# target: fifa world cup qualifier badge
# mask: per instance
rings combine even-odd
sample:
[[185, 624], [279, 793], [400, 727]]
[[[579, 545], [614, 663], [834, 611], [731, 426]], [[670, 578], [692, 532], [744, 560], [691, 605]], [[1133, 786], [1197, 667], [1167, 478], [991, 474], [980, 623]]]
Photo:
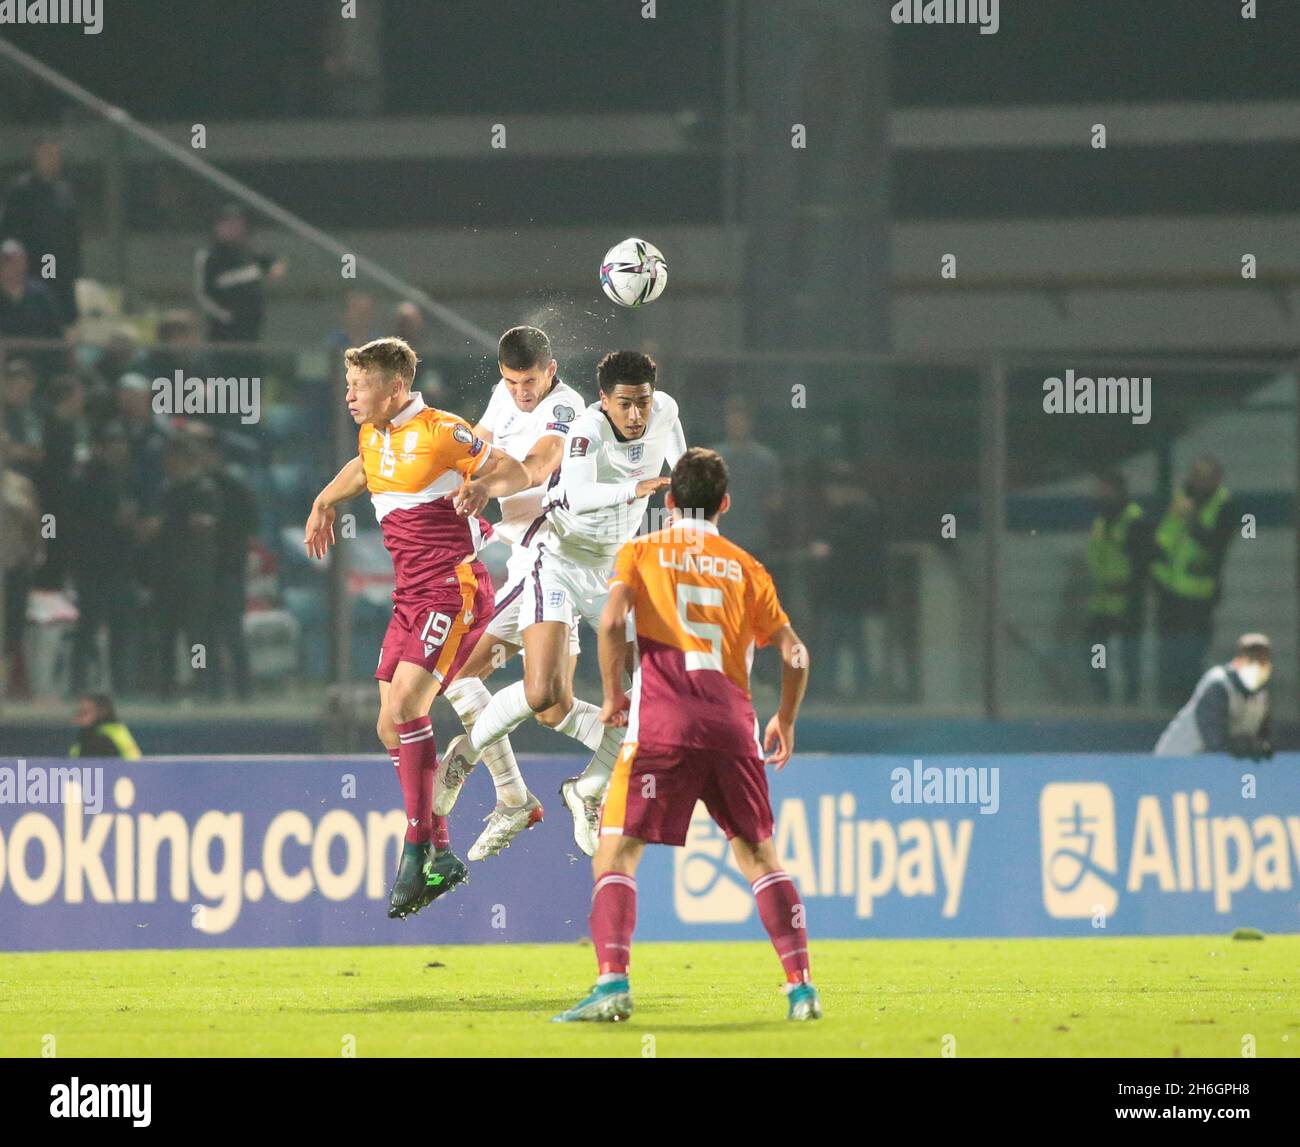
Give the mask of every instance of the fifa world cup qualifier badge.
[[484, 444], [482, 440], [476, 436], [467, 427], [457, 424], [453, 429], [452, 434], [454, 439], [461, 444], [469, 447], [468, 451], [469, 457], [475, 457], [482, 451]]

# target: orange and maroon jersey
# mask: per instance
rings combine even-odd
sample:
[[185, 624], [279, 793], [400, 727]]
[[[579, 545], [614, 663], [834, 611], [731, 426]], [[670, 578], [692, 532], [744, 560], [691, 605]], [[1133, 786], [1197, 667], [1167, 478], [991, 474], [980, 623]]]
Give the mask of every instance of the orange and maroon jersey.
[[432, 588], [439, 580], [454, 579], [457, 566], [474, 560], [491, 527], [480, 518], [457, 516], [450, 497], [458, 489], [464, 477], [473, 475], [488, 457], [491, 447], [473, 434], [469, 424], [458, 416], [428, 407], [419, 394], [388, 424], [364, 424], [359, 433], [359, 451], [385, 546], [393, 559], [396, 584], [395, 596], [418, 597], [422, 588]]
[[755, 717], [749, 691], [749, 672], [755, 645], [762, 646], [788, 622], [769, 573], [753, 556], [718, 534], [716, 526], [707, 521], [687, 519], [627, 543], [618, 554], [610, 584], [624, 583], [633, 593], [639, 664], [634, 679], [626, 741], [657, 745], [709, 748], [739, 754], [758, 752]]

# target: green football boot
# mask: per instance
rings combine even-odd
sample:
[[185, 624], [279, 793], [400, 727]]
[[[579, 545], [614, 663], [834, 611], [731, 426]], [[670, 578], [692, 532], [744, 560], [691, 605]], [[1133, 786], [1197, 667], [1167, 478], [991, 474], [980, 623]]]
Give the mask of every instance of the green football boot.
[[427, 905], [463, 883], [468, 883], [468, 871], [464, 862], [448, 848], [435, 851], [430, 859], [423, 865], [422, 872], [425, 888], [419, 907]]
[[409, 914], [417, 913], [428, 901], [425, 870], [430, 866], [431, 846], [429, 842], [414, 844], [407, 842], [403, 847], [396, 878], [390, 894], [390, 904], [388, 915], [390, 919], [403, 919]]

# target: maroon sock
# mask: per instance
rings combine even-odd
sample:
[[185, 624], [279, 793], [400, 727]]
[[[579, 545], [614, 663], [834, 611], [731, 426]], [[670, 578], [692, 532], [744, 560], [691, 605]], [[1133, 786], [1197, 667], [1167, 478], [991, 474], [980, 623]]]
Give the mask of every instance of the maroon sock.
[[434, 814], [431, 818], [431, 839], [436, 851], [442, 851], [450, 848], [450, 835], [447, 817]]
[[633, 876], [608, 871], [595, 882], [589, 923], [598, 962], [599, 975], [626, 974], [630, 961], [631, 942], [636, 920], [636, 882]]
[[804, 906], [793, 879], [783, 871], [779, 870], [765, 874], [753, 883], [752, 887], [758, 906], [760, 916], [790, 983], [809, 983], [809, 964]]
[[432, 807], [436, 765], [436, 748], [430, 717], [424, 717], [395, 725], [401, 741], [398, 750], [398, 776], [403, 795], [407, 821], [406, 842], [417, 844], [429, 841], [432, 834]]
[[[446, 817], [435, 814], [431, 816], [431, 838], [436, 850], [441, 851], [450, 847], [450, 836], [448, 823]], [[394, 767], [400, 767], [399, 749], [388, 749], [389, 755]]]

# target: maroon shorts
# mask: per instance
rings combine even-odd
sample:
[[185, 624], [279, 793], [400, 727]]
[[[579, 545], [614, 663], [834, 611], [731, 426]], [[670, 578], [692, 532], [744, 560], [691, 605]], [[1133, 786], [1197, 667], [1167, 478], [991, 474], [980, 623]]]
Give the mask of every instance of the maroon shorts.
[[455, 678], [492, 618], [494, 611], [494, 587], [489, 573], [481, 563], [475, 562], [456, 566], [457, 580], [455, 584], [406, 595], [395, 601], [393, 613], [384, 637], [375, 676], [379, 681], [391, 681], [398, 663], [405, 661], [417, 664], [435, 676], [443, 689]]
[[729, 754], [710, 749], [651, 746], [644, 743], [624, 743], [616, 762], [602, 806], [601, 835], [620, 834], [650, 842], [678, 846], [685, 844], [690, 823], [697, 801], [703, 801], [710, 815], [729, 839], [737, 836], [753, 844], [773, 836], [774, 824], [764, 763], [757, 754]]

